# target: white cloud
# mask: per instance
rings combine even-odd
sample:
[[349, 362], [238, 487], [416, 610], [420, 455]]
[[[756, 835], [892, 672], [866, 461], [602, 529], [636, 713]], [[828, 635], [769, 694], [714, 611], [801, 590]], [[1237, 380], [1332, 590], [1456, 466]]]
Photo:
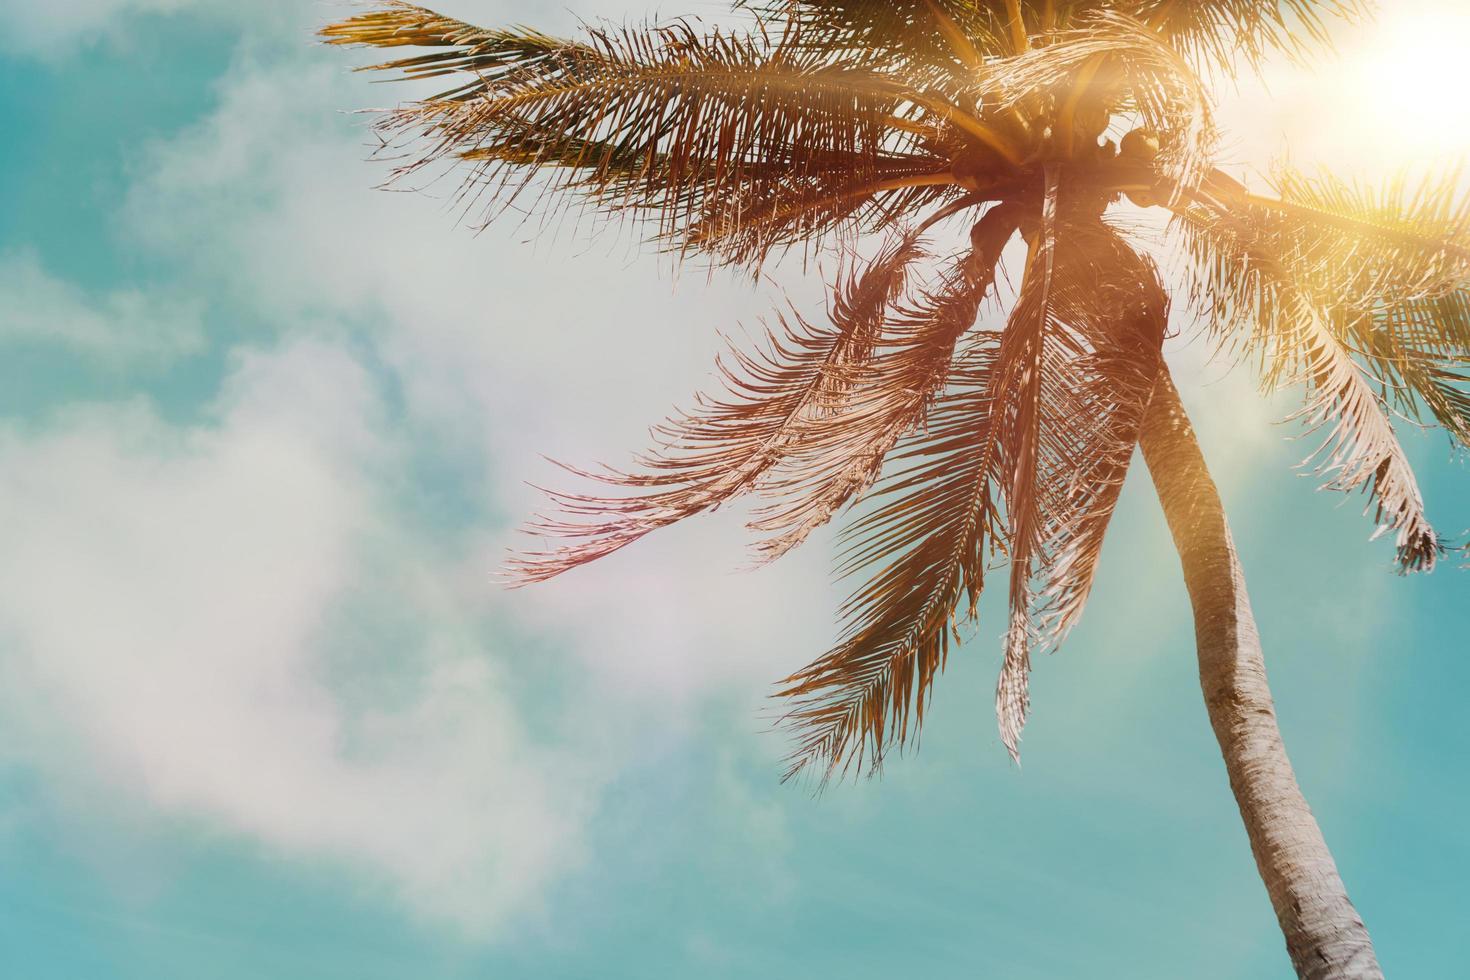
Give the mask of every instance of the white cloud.
[[[373, 378], [341, 342], [307, 341], [267, 351], [243, 349], [207, 424], [168, 426], [141, 404], [78, 410], [42, 432], [11, 430], [0, 437], [0, 505], [23, 530], [0, 559], [0, 634], [12, 637], [6, 668], [11, 754], [63, 786], [103, 785], [168, 819], [191, 817], [294, 857], [331, 857], [386, 885], [418, 914], [483, 937], [521, 921], [576, 864], [604, 782], [694, 732], [714, 699], [739, 701], [752, 734], [768, 721], [755, 713], [770, 682], [818, 653], [829, 638], [826, 556], [820, 545], [758, 574], [733, 574], [743, 557], [728, 519], [677, 530], [552, 586], [505, 595], [490, 580], [506, 535], [498, 523], [457, 528], [453, 548], [399, 507], [415, 452], [481, 461], [473, 492], [515, 520], [536, 501], [521, 481], [549, 475], [536, 453], [616, 459], [708, 370], [714, 335], [770, 303], [741, 285], [689, 276], [678, 293], [656, 289], [657, 264], [602, 250], [566, 259], [575, 241], [533, 251], [503, 227], [478, 239], [454, 223], [429, 197], [376, 193], [362, 130], [343, 124], [341, 110], [382, 96], [353, 79], [331, 51], [247, 44], [206, 120], [154, 149], [122, 214], [121, 231], [185, 269], [199, 293], [276, 323], [284, 336], [368, 334], [354, 341], [404, 395], [403, 415], [390, 418]], [[492, 619], [543, 641], [574, 680], [537, 707], [509, 700], [520, 652], [484, 626]], [[125, 321], [113, 306], [48, 279], [71, 303], [70, 329], [112, 338]], [[387, 615], [403, 648], [383, 652], [353, 618]], [[779, 815], [762, 813], [762, 833], [779, 834]], [[780, 753], [780, 739], [763, 738], [761, 752]], [[358, 704], [364, 684], [380, 693]], [[310, 26], [300, 12], [290, 35]]]
[[[384, 437], [377, 394], [363, 369], [335, 347], [308, 342], [239, 360], [211, 424], [175, 430], [140, 405], [79, 409], [52, 431], [0, 434], [0, 503], [13, 529], [0, 560], [0, 627], [6, 636], [6, 742], [19, 754], [65, 784], [88, 772], [124, 799], [136, 796], [166, 814], [206, 819], [290, 856], [334, 858], [386, 879], [422, 914], [484, 936], [536, 903], [548, 881], [578, 861], [582, 825], [597, 788], [583, 760], [537, 745], [523, 729], [497, 668], [410, 543], [401, 542], [375, 491], [374, 471], [393, 466], [394, 448]], [[392, 659], [422, 666], [394, 704], [350, 705], [322, 679], [324, 649], [334, 616], [388, 604], [420, 629]], [[384, 578], [370, 555], [386, 540], [394, 571]]]
[[0, 49], [12, 54], [57, 57], [108, 32], [125, 18], [142, 14], [171, 13], [205, 2], [205, 0], [69, 0], [65, 3], [37, 3], [30, 0], [0, 0], [0, 17], [7, 26], [0, 38]]
[[[646, 430], [711, 374], [717, 329], [734, 329], [769, 310], [778, 297], [727, 278], [688, 273], [675, 290], [660, 259], [631, 257], [610, 236], [589, 246], [570, 231], [550, 243], [526, 244], [534, 230], [503, 222], [478, 237], [456, 223], [432, 194], [388, 194], [371, 188], [385, 168], [365, 161], [368, 140], [361, 127], [344, 123], [340, 110], [379, 96], [343, 70], [343, 59], [318, 52], [319, 58], [244, 65], [221, 90], [219, 109], [200, 125], [155, 150], [126, 207], [128, 226], [149, 248], [166, 252], [282, 325], [318, 317], [375, 323], [375, 341], [403, 387], [411, 420], [457, 453], [485, 460], [485, 491], [514, 522], [543, 502], [524, 481], [566, 481], [539, 453], [573, 461], [621, 461], [646, 441]], [[830, 637], [822, 544], [750, 576], [731, 574], [745, 559], [730, 520], [712, 520], [662, 535], [553, 586], [517, 593], [506, 602], [542, 626], [599, 638], [576, 648], [634, 684], [694, 696], [729, 681], [766, 682], [800, 665]], [[751, 610], [789, 619], [784, 641], [742, 651], [736, 626], [752, 631]], [[484, 528], [486, 544], [473, 574], [484, 575], [497, 564], [507, 536]], [[815, 297], [812, 279], [793, 276], [796, 296]]]
[[203, 303], [196, 299], [165, 299], [138, 289], [117, 290], [96, 298], [51, 275], [31, 250], [0, 252], [0, 341], [62, 346], [115, 367], [132, 366], [147, 362], [160, 363], [203, 347]]

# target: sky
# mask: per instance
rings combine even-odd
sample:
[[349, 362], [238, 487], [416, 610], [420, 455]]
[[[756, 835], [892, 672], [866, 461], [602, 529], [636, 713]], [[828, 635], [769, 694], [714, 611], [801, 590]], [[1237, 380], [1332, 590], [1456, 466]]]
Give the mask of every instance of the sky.
[[[313, 43], [311, 30], [349, 8], [306, 0], [77, 0], [63, 5], [0, 0], [0, 350], [0, 975], [19, 978], [946, 977], [1286, 978], [1290, 970], [1203, 712], [1179, 567], [1140, 466], [1126, 488], [1087, 617], [1061, 650], [1037, 664], [1022, 768], [1007, 760], [990, 708], [1004, 619], [995, 594], [939, 684], [920, 751], [891, 761], [882, 779], [833, 786], [823, 797], [778, 781], [785, 742], [771, 727], [771, 683], [826, 650], [840, 593], [829, 584], [830, 535], [758, 573], [746, 572], [738, 513], [696, 520], [550, 585], [507, 593], [492, 576], [555, 459], [621, 461], [662, 415], [707, 381], [719, 331], [752, 324], [783, 297], [820, 309], [818, 273], [787, 264], [761, 283], [685, 270], [575, 223], [546, 234], [508, 220], [477, 234], [455, 218], [443, 187], [387, 194], [360, 110], [405, 97], [347, 71], [362, 58]], [[1390, 976], [1449, 976], [1470, 957], [1463, 879], [1470, 873], [1466, 635], [1470, 572], [1399, 578], [1357, 501], [1321, 494], [1296, 465], [1310, 450], [1286, 396], [1265, 400], [1181, 326], [1168, 352], [1221, 486], [1254, 598], [1285, 738], [1301, 781]], [[1375, 180], [1399, 165], [1447, 161], [1470, 126], [1456, 92], [1470, 20], [1447, 2], [1400, 4], [1381, 26], [1340, 31], [1341, 59], [1220, 93], [1233, 171], [1250, 179], [1289, 146], [1293, 161]], [[476, 22], [574, 30], [577, 17], [644, 18], [645, 4], [452, 0], [443, 10]], [[1405, 434], [1433, 515], [1450, 534], [1470, 525], [1469, 474], [1438, 434]]]

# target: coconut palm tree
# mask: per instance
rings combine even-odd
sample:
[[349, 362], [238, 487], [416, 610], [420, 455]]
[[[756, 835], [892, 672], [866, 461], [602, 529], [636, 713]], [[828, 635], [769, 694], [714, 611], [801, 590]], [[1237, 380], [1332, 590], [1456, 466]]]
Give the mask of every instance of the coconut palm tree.
[[[1095, 578], [1102, 543], [1135, 447], [1141, 447], [1180, 555], [1195, 618], [1201, 686], [1251, 844], [1300, 977], [1381, 977], [1369, 937], [1296, 783], [1277, 729], [1257, 633], [1221, 503], [1161, 354], [1172, 298], [1138, 234], [1137, 207], [1167, 209], [1189, 323], [1235, 360], [1260, 371], [1265, 389], [1301, 390], [1304, 422], [1324, 435], [1316, 463], [1330, 488], [1368, 493], [1378, 532], [1393, 535], [1402, 571], [1429, 570], [1448, 547], [1432, 528], [1393, 420], [1439, 425], [1470, 446], [1470, 213], [1446, 178], [1377, 188], [1280, 169], [1270, 194], [1256, 194], [1218, 170], [1209, 81], [1255, 70], [1268, 55], [1301, 56], [1326, 45], [1328, 20], [1362, 13], [1351, 0], [751, 0], [734, 31], [676, 21], [643, 27], [589, 27], [574, 41], [522, 29], [483, 29], [392, 0], [323, 29], [329, 43], [415, 49], [373, 67], [450, 86], [379, 117], [384, 146], [402, 147], [397, 176], [448, 166], [462, 178], [460, 204], [484, 222], [512, 204], [550, 218], [573, 206], [614, 218], [676, 254], [752, 272], [787, 251], [839, 257], [823, 314], [778, 311], [759, 349], [732, 348], [718, 363], [722, 387], [655, 429], [657, 444], [630, 470], [576, 471], [609, 489], [553, 495], [557, 508], [531, 525], [545, 549], [515, 555], [510, 572], [521, 582], [539, 582], [622, 548], [652, 531], [751, 492], [757, 557], [774, 560], [844, 509], [854, 515], [841, 540], [840, 572], [868, 576], [845, 606], [838, 644], [781, 684], [795, 741], [787, 776], [872, 771], [915, 736], [959, 622], [973, 620], [987, 571], [1008, 566], [1009, 617], [995, 701], [1002, 741], [1014, 757], [1027, 713], [1030, 657], [1076, 624]], [[1026, 249], [1018, 285], [999, 275], [1002, 252], [1017, 239]], [[1003, 323], [979, 316], [988, 298], [1010, 304]]]

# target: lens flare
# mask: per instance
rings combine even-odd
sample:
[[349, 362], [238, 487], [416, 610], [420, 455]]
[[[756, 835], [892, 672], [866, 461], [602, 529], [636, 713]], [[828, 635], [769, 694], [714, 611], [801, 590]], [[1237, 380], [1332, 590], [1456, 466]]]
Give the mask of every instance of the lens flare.
[[1462, 0], [1452, 3], [1408, 5], [1382, 8], [1377, 24], [1352, 51], [1345, 52], [1344, 66], [1350, 76], [1342, 94], [1345, 102], [1338, 110], [1355, 129], [1365, 149], [1384, 163], [1423, 164], [1443, 163], [1448, 158], [1470, 156], [1470, 17]]

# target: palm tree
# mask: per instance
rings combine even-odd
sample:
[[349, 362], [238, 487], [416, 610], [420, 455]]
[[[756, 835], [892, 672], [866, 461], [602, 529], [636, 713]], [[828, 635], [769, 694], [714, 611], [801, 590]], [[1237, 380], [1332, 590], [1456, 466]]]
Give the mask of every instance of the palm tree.
[[[718, 364], [723, 388], [656, 428], [657, 444], [632, 471], [583, 472], [611, 488], [595, 494], [553, 494], [558, 510], [530, 526], [550, 547], [511, 559], [518, 582], [539, 582], [622, 548], [650, 532], [753, 491], [757, 558], [773, 560], [848, 507], [838, 570], [870, 575], [847, 603], [838, 645], [781, 684], [795, 741], [787, 776], [873, 770], [915, 735], [959, 621], [973, 621], [987, 570], [1008, 564], [1009, 617], [995, 702], [1003, 744], [1017, 755], [1033, 650], [1059, 641], [1078, 620], [1095, 577], [1101, 546], [1135, 447], [1141, 447], [1179, 552], [1195, 618], [1201, 685], [1251, 845], [1300, 977], [1381, 977], [1369, 937], [1346, 892], [1280, 743], [1257, 634], [1220, 500], [1161, 354], [1172, 301], [1158, 270], [1114, 205], [1164, 208], [1186, 270], [1178, 298], [1222, 352], [1261, 371], [1264, 389], [1301, 389], [1305, 424], [1325, 434], [1316, 463], [1331, 488], [1369, 493], [1379, 533], [1393, 534], [1402, 571], [1429, 570], [1444, 554], [1391, 419], [1439, 425], [1470, 446], [1470, 209], [1457, 198], [1453, 177], [1377, 188], [1281, 169], [1270, 195], [1255, 194], [1217, 169], [1209, 81], [1325, 46], [1328, 20], [1362, 13], [1351, 0], [749, 0], [742, 30], [704, 30], [681, 20], [642, 28], [589, 27], [577, 41], [520, 29], [484, 29], [390, 0], [322, 30], [329, 43], [419, 49], [370, 68], [449, 79], [449, 89], [380, 116], [384, 145], [408, 148], [396, 174], [458, 164], [463, 207], [485, 222], [514, 202], [548, 218], [573, 205], [623, 220], [674, 253], [752, 272], [788, 250], [840, 257], [824, 315], [777, 312], [761, 349], [733, 348]], [[998, 275], [1002, 251], [1019, 235], [1027, 251], [1018, 287], [1008, 291]], [[1003, 326], [976, 321], [988, 297], [1013, 300]], [[955, 252], [941, 236], [969, 225], [969, 246]]]

